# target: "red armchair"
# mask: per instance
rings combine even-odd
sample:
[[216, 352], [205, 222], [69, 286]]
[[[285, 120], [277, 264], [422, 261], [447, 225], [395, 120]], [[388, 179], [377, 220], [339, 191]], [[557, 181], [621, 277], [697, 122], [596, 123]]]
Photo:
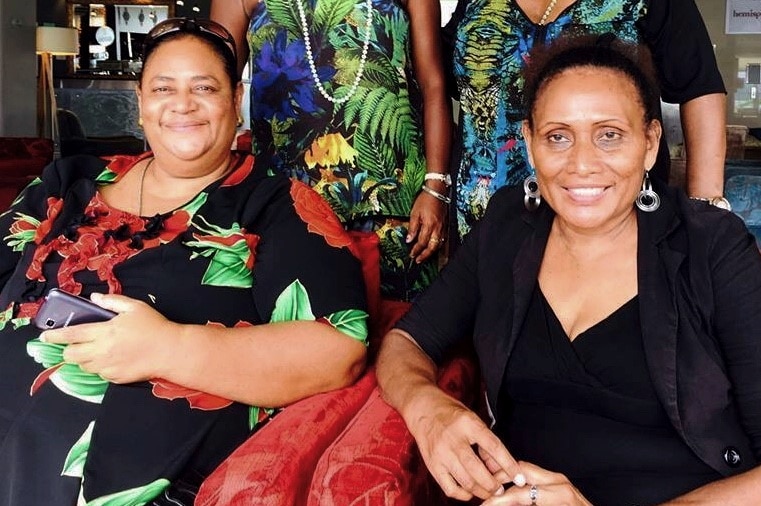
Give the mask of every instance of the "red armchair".
[[52, 161], [54, 149], [53, 141], [49, 139], [26, 137], [0, 137], [0, 212], [6, 210], [21, 190], [32, 180], [41, 173], [43, 168]]
[[[303, 505], [315, 506], [362, 505], [413, 505], [446, 504], [446, 499], [427, 471], [412, 438], [399, 414], [382, 400], [376, 385], [373, 366], [351, 387], [310, 397], [286, 407], [224, 461], [204, 483], [195, 502], [196, 506]], [[379, 301], [377, 237], [370, 234], [362, 236], [363, 263], [370, 301], [371, 337], [376, 343], [409, 307], [406, 303]], [[472, 406], [479, 388], [479, 376], [473, 358], [459, 355], [441, 369], [439, 384], [451, 394]]]

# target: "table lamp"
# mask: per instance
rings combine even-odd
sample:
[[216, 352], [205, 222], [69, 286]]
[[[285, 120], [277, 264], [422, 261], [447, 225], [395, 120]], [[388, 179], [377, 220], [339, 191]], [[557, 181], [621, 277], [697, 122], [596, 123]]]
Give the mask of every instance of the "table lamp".
[[38, 133], [40, 137], [51, 138], [54, 144], [54, 158], [60, 157], [60, 141], [57, 116], [57, 108], [53, 82], [52, 55], [78, 55], [78, 32], [76, 28], [48, 26], [38, 26], [36, 30], [36, 53], [41, 56], [41, 62], [39, 70], [38, 91]]

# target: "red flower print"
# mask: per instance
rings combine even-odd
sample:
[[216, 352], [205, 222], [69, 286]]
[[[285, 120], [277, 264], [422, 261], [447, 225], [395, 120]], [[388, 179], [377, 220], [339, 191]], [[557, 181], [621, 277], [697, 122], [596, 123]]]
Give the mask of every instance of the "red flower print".
[[52, 227], [52, 224], [60, 212], [63, 206], [63, 200], [53, 197], [48, 197], [47, 202], [48, 206], [46, 219], [41, 222], [37, 229], [34, 239], [35, 244], [40, 244], [43, 238], [48, 234]]
[[185, 398], [192, 408], [203, 410], [214, 410], [223, 408], [232, 404], [232, 401], [216, 396], [184, 387], [162, 379], [156, 379], [149, 382], [153, 385], [152, 390], [153, 395], [159, 398], [170, 400], [181, 398]]
[[[254, 164], [254, 156], [248, 155], [242, 164], [235, 170], [227, 176], [222, 185], [222, 187], [226, 187], [235, 186], [245, 179], [252, 173]], [[232, 162], [232, 163], [236, 163], [237, 159]]]
[[10, 227], [10, 235], [20, 234], [27, 231], [36, 230], [36, 226], [28, 221], [23, 219], [20, 219], [13, 222]]
[[[162, 379], [154, 379], [149, 382], [153, 385], [152, 392], [154, 396], [170, 400], [181, 398], [186, 398], [192, 408], [204, 410], [212, 410], [224, 408], [232, 404], [232, 401], [214, 395], [201, 392], [184, 387]], [[249, 322], [239, 321], [234, 326], [234, 328], [249, 327], [253, 325]], [[212, 326], [225, 328], [223, 324], [216, 322], [208, 322], [207, 324]]]
[[328, 204], [318, 194], [305, 184], [297, 181], [292, 181], [290, 193], [293, 200], [296, 213], [306, 223], [309, 231], [323, 236], [328, 244], [334, 247], [349, 247], [353, 254], [353, 242]]
[[42, 302], [41, 298], [40, 300], [33, 302], [21, 303], [18, 307], [18, 312], [16, 318], [30, 318], [34, 317], [37, 313]]
[[142, 159], [152, 155], [145, 153], [140, 155], [119, 155], [106, 157], [102, 157], [108, 161], [107, 169], [117, 175], [117, 177], [121, 177], [125, 173], [129, 171], [134, 165]]
[[181, 233], [187, 230], [191, 217], [187, 211], [180, 209], [175, 212], [163, 221], [163, 226], [159, 236], [153, 239], [146, 239], [144, 243], [144, 249], [158, 246], [162, 243], [169, 242], [175, 238]]

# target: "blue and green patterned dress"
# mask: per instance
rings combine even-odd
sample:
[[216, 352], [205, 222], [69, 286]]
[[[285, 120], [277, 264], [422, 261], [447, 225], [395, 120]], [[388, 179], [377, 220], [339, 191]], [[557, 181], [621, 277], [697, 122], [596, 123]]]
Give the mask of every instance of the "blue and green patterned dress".
[[648, 44], [652, 50], [661, 81], [663, 100], [679, 104], [703, 94], [724, 92], [723, 82], [716, 66], [711, 44], [698, 10], [692, 0], [578, 0], [561, 12], [555, 20], [544, 25], [535, 24], [521, 9], [516, 0], [461, 0], [445, 32], [455, 29], [451, 64], [460, 99], [460, 129], [462, 154], [458, 168], [456, 197], [457, 229], [462, 238], [481, 217], [491, 196], [502, 186], [520, 184], [531, 171], [520, 129], [524, 113], [522, 109], [523, 70], [530, 50], [538, 44], [548, 44], [560, 37], [611, 32], [623, 40]]
[[[373, 0], [371, 34], [366, 63], [357, 91], [346, 103], [332, 104], [319, 93], [310, 71], [302, 28], [295, 0], [264, 0], [259, 3], [252, 14], [248, 35], [251, 54], [251, 124], [256, 164], [307, 183], [325, 199], [349, 230], [376, 231], [381, 242], [381, 284], [384, 297], [408, 301], [422, 290], [436, 274], [436, 259], [417, 265], [409, 257], [410, 247], [405, 242], [410, 211], [422, 184], [426, 169], [421, 122], [419, 90], [413, 76], [411, 64], [408, 15], [397, 2], [390, 0]], [[323, 85], [333, 97], [343, 97], [354, 81], [360, 64], [368, 9], [364, 0], [298, 0], [303, 2], [317, 71]]]

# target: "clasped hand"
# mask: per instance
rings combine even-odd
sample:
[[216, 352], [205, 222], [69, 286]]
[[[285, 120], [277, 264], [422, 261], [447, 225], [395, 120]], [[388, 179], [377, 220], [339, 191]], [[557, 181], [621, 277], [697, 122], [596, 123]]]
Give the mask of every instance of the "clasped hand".
[[93, 373], [112, 383], [128, 383], [146, 380], [161, 376], [162, 366], [170, 361], [172, 353], [176, 353], [176, 348], [169, 341], [178, 335], [178, 324], [169, 321], [146, 303], [121, 295], [93, 294], [92, 301], [103, 307], [119, 314], [107, 322], [82, 324], [43, 332], [39, 339], [44, 342], [67, 345], [63, 352], [64, 362], [76, 364], [85, 372]]
[[[409, 425], [424, 460], [429, 470], [447, 496], [464, 501], [470, 500], [474, 496], [486, 500], [483, 504], [487, 506], [505, 505], [514, 506], [522, 505], [531, 506], [532, 502], [529, 485], [536, 485], [536, 499], [534, 504], [540, 506], [551, 505], [592, 506], [564, 475], [548, 471], [530, 463], [516, 461], [499, 439], [476, 414], [454, 399], [446, 396], [430, 403], [430, 399], [418, 408], [422, 415]], [[516, 485], [505, 489], [503, 485], [511, 482]]]

